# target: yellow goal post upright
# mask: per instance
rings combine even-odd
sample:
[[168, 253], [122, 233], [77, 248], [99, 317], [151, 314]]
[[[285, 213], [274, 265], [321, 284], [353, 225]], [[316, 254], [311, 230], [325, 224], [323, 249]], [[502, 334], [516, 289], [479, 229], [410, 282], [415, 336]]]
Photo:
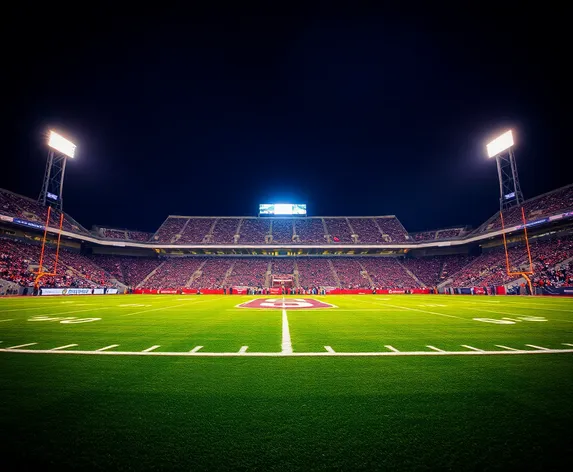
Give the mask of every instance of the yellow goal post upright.
[[59, 257], [62, 230], [64, 218], [64, 213], [60, 212], [58, 237], [56, 247], [56, 252], [53, 269], [50, 273], [44, 269], [44, 260], [46, 256], [45, 252], [47, 239], [47, 235], [51, 212], [51, 206], [48, 206], [45, 226], [42, 241], [39, 266], [34, 282], [34, 289], [39, 289], [40, 280], [46, 276], [56, 276]]
[[525, 211], [523, 207], [520, 207], [522, 224], [523, 224], [523, 238], [527, 252], [527, 262], [530, 270], [520, 270], [514, 271], [510, 264], [507, 240], [503, 215], [503, 211], [500, 211], [500, 216], [502, 229], [507, 275], [510, 276], [519, 276], [525, 278], [530, 290], [530, 294], [533, 294], [533, 288], [530, 276], [534, 275], [534, 270], [527, 230], [527, 225], [525, 215]]
[[[533, 289], [530, 276], [533, 275], [533, 265], [530, 246], [527, 231], [527, 224], [524, 207], [523, 206], [524, 200], [519, 181], [515, 156], [513, 151], [514, 141], [513, 131], [509, 130], [490, 141], [487, 145], [487, 154], [490, 159], [495, 158], [497, 166], [500, 195], [500, 215], [505, 257], [507, 275], [523, 277], [527, 282], [531, 294], [533, 294]], [[523, 228], [523, 236], [527, 252], [527, 260], [529, 264], [529, 270], [523, 270], [519, 266], [517, 271], [510, 265], [510, 261], [505, 223], [503, 213], [510, 210], [521, 212], [521, 220]]]

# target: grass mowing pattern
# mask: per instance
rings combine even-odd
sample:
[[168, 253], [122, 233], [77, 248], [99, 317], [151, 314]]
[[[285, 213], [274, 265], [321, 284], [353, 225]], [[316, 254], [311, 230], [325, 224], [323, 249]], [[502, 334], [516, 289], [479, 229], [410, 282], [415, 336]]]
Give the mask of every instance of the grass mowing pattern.
[[[341, 468], [357, 470], [438, 468], [476, 470], [521, 467], [531, 470], [555, 467], [567, 456], [572, 435], [573, 355], [374, 358], [189, 358], [29, 355], [0, 352], [0, 409], [3, 457], [23, 468], [41, 464], [69, 468], [121, 469], [176, 468], [187, 470], [320, 470]], [[461, 343], [488, 350], [499, 344], [525, 349], [525, 343], [560, 349], [573, 342], [573, 300], [500, 297], [315, 297], [336, 303], [339, 309], [287, 312], [294, 351], [322, 351], [327, 344], [340, 351], [368, 351], [390, 345], [402, 350], [419, 350], [430, 344], [443, 349], [462, 350]], [[158, 350], [187, 351], [200, 344], [208, 351], [235, 352], [247, 344], [250, 351], [279, 352], [281, 340], [281, 310], [235, 310], [234, 305], [253, 297], [140, 297], [0, 299], [0, 319], [13, 319], [0, 324], [1, 347], [37, 341], [31, 348], [44, 349], [75, 343], [87, 351], [118, 343], [118, 349], [138, 351], [160, 344]], [[35, 315], [53, 315], [103, 318], [99, 321], [79, 324], [25, 321]], [[473, 321], [472, 317], [504, 318], [530, 315], [545, 317], [548, 321], [517, 321], [506, 326]], [[179, 305], [184, 306], [126, 316], [130, 313]], [[455, 318], [415, 311], [419, 309], [459, 317]], [[122, 304], [152, 305], [147, 307], [118, 307]], [[67, 315], [61, 312], [87, 310]]]

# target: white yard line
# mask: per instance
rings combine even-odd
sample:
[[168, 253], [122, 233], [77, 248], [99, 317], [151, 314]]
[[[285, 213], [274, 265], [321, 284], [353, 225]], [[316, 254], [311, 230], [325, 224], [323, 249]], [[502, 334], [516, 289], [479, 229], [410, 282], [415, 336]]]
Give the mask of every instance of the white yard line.
[[384, 347], [388, 349], [393, 352], [400, 352], [399, 350], [390, 345], [385, 345]]
[[61, 347], [52, 348], [51, 351], [56, 351], [66, 349], [72, 347], [78, 346], [78, 344], [67, 344], [69, 345], [59, 346]]
[[113, 344], [96, 350], [97, 351], [105, 351], [119, 346], [119, 344]]
[[569, 343], [561, 343], [564, 345], [573, 347], [573, 344]]
[[445, 314], [431, 311], [401, 306], [388, 304], [384, 305], [396, 308], [400, 308], [406, 310], [432, 314], [445, 317], [454, 318], [460, 319], [466, 321], [470, 322], [473, 320], [469, 320], [466, 318], [460, 317], [458, 316]]
[[165, 310], [179, 307], [188, 305], [190, 304], [181, 304], [177, 305], [174, 305], [170, 306], [151, 309], [147, 310], [143, 310], [126, 314], [119, 315], [120, 317], [124, 317], [131, 316], [139, 314]]
[[335, 352], [332, 348], [331, 346], [324, 346], [325, 350], [329, 353], [334, 354]]
[[5, 322], [12, 321], [15, 319], [2, 319], [4, 320], [0, 320], [0, 322]]
[[241, 354], [247, 353], [246, 352], [248, 348], [248, 346], [242, 346], [239, 351], [238, 353]]
[[[332, 351], [322, 352], [294, 352], [286, 356], [299, 357], [389, 357], [414, 356], [453, 356], [516, 355], [538, 355], [561, 354], [573, 354], [573, 349], [556, 349], [540, 350], [536, 349], [522, 350], [485, 351], [481, 352], [471, 351], [427, 351], [393, 352], [389, 351], [381, 352], [336, 352]], [[163, 351], [143, 352], [131, 352], [108, 350], [110, 351], [52, 350], [0, 349], [0, 353], [79, 355], [105, 355], [128, 356], [160, 356], [183, 357], [287, 357], [280, 352], [247, 352], [243, 353], [233, 352], [198, 352], [194, 353], [188, 352], [169, 352]]]
[[481, 349], [480, 349], [467, 345], [461, 345], [461, 346], [474, 351], [479, 352], [485, 352]]
[[551, 349], [535, 345], [527, 344], [525, 344], [526, 346], [541, 350], [545, 350], [546, 351]]
[[427, 345], [426, 347], [429, 347], [427, 348], [434, 350], [432, 351], [441, 352], [447, 352], [443, 350], [431, 345]]
[[199, 350], [203, 348], [203, 346], [198, 346], [194, 347], [191, 351], [190, 349], [190, 353], [195, 353], [199, 351]]
[[293, 352], [292, 344], [291, 340], [289, 327], [287, 313], [286, 309], [284, 307], [284, 300], [283, 298], [282, 321], [282, 335], [281, 352], [284, 354], [292, 354]]
[[161, 346], [159, 345], [155, 345], [153, 346], [152, 346], [142, 351], [143, 352], [149, 352], [153, 351]]
[[519, 349], [517, 349], [502, 345], [494, 345], [497, 347], [511, 351], [519, 351]]
[[35, 343], [30, 343], [24, 344], [13, 346], [12, 346], [5, 349], [17, 349], [21, 348], [38, 344], [38, 343], [33, 342]]

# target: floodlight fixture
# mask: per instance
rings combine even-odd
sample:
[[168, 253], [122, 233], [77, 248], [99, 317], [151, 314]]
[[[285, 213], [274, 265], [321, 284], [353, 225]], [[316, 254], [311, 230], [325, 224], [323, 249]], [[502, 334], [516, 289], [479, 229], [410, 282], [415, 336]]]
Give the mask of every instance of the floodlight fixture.
[[514, 141], [512, 131], [513, 130], [509, 130], [490, 142], [487, 146], [488, 157], [491, 158], [495, 157], [505, 151], [509, 149], [514, 145]]
[[48, 146], [53, 149], [70, 158], [74, 158], [75, 153], [76, 145], [70, 141], [59, 134], [51, 130], [49, 134]]

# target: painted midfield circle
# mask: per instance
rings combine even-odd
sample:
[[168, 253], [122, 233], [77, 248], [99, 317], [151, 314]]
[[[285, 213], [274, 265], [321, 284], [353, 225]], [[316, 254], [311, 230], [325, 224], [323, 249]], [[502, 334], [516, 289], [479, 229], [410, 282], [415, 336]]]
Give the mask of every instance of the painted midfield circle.
[[271, 298], [269, 299], [254, 299], [237, 306], [241, 308], [278, 309], [308, 309], [331, 308], [335, 308], [337, 306], [314, 299], [308, 298], [284, 299]]

